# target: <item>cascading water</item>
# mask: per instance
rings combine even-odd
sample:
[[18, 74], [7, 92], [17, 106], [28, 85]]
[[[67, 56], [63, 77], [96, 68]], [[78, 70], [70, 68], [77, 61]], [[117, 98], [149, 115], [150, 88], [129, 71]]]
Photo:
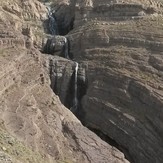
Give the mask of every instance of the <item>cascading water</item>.
[[56, 20], [54, 16], [53, 17], [53, 13], [49, 7], [47, 7], [48, 12], [48, 16], [49, 20], [48, 21], [49, 31], [51, 35], [58, 35], [58, 29]]
[[[56, 20], [54, 16], [54, 11], [52, 11], [49, 5], [45, 5], [47, 6], [48, 14], [48, 29], [51, 35], [53, 35], [54, 37], [50, 39], [48, 39], [46, 45], [44, 49], [44, 52], [48, 52], [48, 54], [53, 54], [55, 52], [55, 48], [57, 37], [60, 38], [57, 36], [56, 35], [60, 34], [58, 32], [58, 26]], [[77, 62], [75, 62], [75, 67], [74, 80], [73, 84], [74, 82], [73, 94], [72, 107], [69, 109], [74, 113], [76, 113], [78, 106], [78, 97], [77, 93], [78, 89], [78, 70], [79, 66]], [[70, 59], [69, 54], [69, 43], [67, 38], [65, 36], [64, 38], [60, 43], [60, 44], [64, 43], [62, 54], [64, 55], [64, 58], [69, 59]], [[54, 91], [57, 92], [56, 88]]]
[[77, 92], [78, 87], [77, 86], [78, 73], [78, 69], [79, 67], [77, 62], [75, 62], [75, 71], [74, 84], [74, 92], [73, 105], [70, 109], [73, 113], [75, 113], [77, 109], [78, 105], [78, 101]]
[[66, 37], [65, 36], [64, 45], [64, 57], [67, 59], [71, 59], [69, 58], [68, 45], [68, 41]]
[[[55, 43], [56, 41], [54, 40], [57, 40], [57, 36], [56, 38], [55, 36], [60, 34], [58, 32], [58, 27], [57, 22], [54, 15], [55, 11], [56, 10], [53, 10], [49, 7], [51, 6], [46, 6], [46, 7], [48, 11], [48, 29], [51, 35], [53, 35], [54, 37], [50, 39], [48, 39], [46, 45], [44, 49], [44, 52], [48, 52], [49, 54], [54, 53], [55, 47]], [[65, 36], [64, 39], [62, 43], [64, 43], [63, 50], [64, 56], [66, 59], [70, 59], [69, 54], [69, 49], [68, 51], [69, 45], [69, 43], [67, 38]]]
[[[64, 103], [66, 107], [66, 104], [69, 109], [84, 123], [85, 114], [83, 111], [81, 101], [82, 97], [86, 94], [87, 85], [85, 71], [81, 76], [81, 71], [82, 67], [81, 66], [79, 70], [79, 65], [77, 62], [73, 62], [75, 63], [75, 68], [74, 72], [70, 81], [70, 87], [67, 92], [68, 92], [66, 96], [66, 100]], [[62, 51], [62, 57], [63, 55], [66, 59], [70, 59], [69, 46], [70, 46], [69, 41], [66, 37], [62, 36], [62, 39], [58, 41], [57, 38], [61, 37], [59, 36], [55, 36], [59, 34], [58, 31], [58, 26], [53, 13], [51, 9], [50, 10], [50, 5], [46, 5], [48, 10], [48, 19], [49, 17], [48, 25], [48, 29], [51, 35], [53, 35], [54, 37], [48, 39], [45, 47], [44, 52], [46, 52], [49, 54], [53, 54], [57, 51], [55, 51], [57, 40], [60, 44], [60, 45], [63, 49], [59, 51]], [[50, 62], [50, 72], [51, 86], [54, 92], [60, 96], [60, 87], [63, 88], [59, 85], [63, 83], [61, 82], [60, 82], [62, 78], [62, 73], [57, 72], [57, 66], [60, 70], [60, 65], [59, 67], [56, 60], [55, 65], [54, 64], [52, 59]], [[128, 151], [125, 150], [127, 149], [122, 149], [115, 141], [104, 134], [100, 131], [96, 130], [92, 128], [91, 130], [101, 137], [103, 140], [127, 153], [127, 157], [130, 158], [130, 155], [128, 155]]]

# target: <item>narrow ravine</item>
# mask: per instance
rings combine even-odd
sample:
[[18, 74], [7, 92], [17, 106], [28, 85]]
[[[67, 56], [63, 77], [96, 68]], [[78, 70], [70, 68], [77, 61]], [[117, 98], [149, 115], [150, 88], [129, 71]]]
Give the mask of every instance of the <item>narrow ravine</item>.
[[[71, 60], [69, 54], [69, 43], [68, 39], [64, 36], [61, 36], [58, 31], [58, 25], [55, 16], [55, 11], [51, 9], [52, 8], [48, 5], [46, 5], [48, 12], [48, 23], [47, 28], [48, 26], [49, 35], [50, 33], [53, 37], [47, 40], [45, 47], [43, 51], [44, 51], [44, 53], [52, 54], [54, 52], [55, 54], [55, 50], [56, 42], [57, 37], [61, 37], [63, 38], [62, 42], [64, 43], [62, 51], [62, 57], [67, 58], [65, 59]], [[73, 84], [74, 89], [73, 94], [72, 105], [69, 109], [75, 114], [77, 112], [78, 106], [78, 72], [79, 66], [78, 62], [74, 61], [74, 80]]]
[[[81, 101], [82, 97], [86, 94], [87, 85], [85, 80], [83, 84], [79, 78], [81, 78], [78, 76], [80, 67], [80, 64], [76, 61], [72, 60], [71, 56], [70, 58], [69, 49], [69, 41], [65, 36], [61, 36], [58, 31], [59, 31], [56, 19], [55, 18], [55, 12], [52, 11], [48, 5], [48, 24], [49, 34], [53, 35], [51, 36], [54, 36], [47, 40], [46, 45], [44, 49], [44, 53], [51, 54], [55, 54], [56, 50], [55, 45], [56, 47], [56, 39], [60, 37], [62, 38], [63, 45], [62, 54], [61, 56], [65, 58], [66, 59], [71, 60], [74, 62], [74, 66], [73, 67], [74, 73], [73, 73], [71, 78], [70, 85], [72, 91], [70, 91], [71, 97], [71, 103], [70, 101], [68, 105], [67, 104], [63, 104], [72, 112], [83, 124], [85, 126], [87, 125], [82, 122], [82, 121], [83, 117], [82, 118], [83, 114], [81, 112], [80, 108], [82, 107], [81, 105]], [[132, 163], [134, 163], [132, 157], [129, 153], [128, 150], [119, 145], [118, 143], [104, 134], [100, 131], [98, 131], [92, 128], [89, 128], [89, 130], [93, 131], [96, 135], [106, 142], [112, 146], [116, 147], [118, 149], [123, 153], [124, 153], [126, 159], [130, 161]], [[53, 87], [54, 94], [55, 92], [57, 95], [57, 86], [55, 86], [55, 90]], [[51, 70], [50, 73], [52, 76], [55, 71], [56, 70]], [[79, 89], [78, 86], [80, 82], [82, 83], [80, 87], [79, 85]], [[83, 91], [81, 94], [80, 96], [80, 91]], [[57, 81], [55, 81], [55, 84], [57, 84]], [[84, 87], [84, 91], [83, 90]]]

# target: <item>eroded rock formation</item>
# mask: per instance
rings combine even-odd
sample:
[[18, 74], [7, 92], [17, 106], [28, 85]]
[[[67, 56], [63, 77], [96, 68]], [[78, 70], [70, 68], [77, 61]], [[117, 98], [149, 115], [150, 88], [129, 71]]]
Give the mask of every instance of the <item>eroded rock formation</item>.
[[81, 99], [81, 105], [80, 109], [81, 113], [79, 117], [85, 125], [94, 130], [101, 131], [104, 135], [113, 140], [119, 145], [121, 149], [125, 151], [130, 155], [133, 162], [140, 163], [148, 162], [151, 163], [156, 162], [161, 163], [163, 159], [163, 130], [162, 126], [163, 122], [162, 112], [163, 104], [163, 96], [162, 87], [163, 77], [162, 66], [163, 40], [162, 34], [163, 30], [162, 25], [162, 4], [158, 1], [143, 1], [139, 0], [117, 1], [105, 1], [94, 0], [90, 1], [73, 1], [66, 3], [70, 8], [74, 7], [74, 29], [66, 35], [70, 41], [70, 51], [75, 60], [85, 65], [85, 70], [88, 82], [86, 94]]
[[[128, 162], [120, 151], [101, 140], [98, 136], [93, 133], [83, 126], [67, 108], [71, 109], [73, 105], [74, 93], [74, 80], [77, 75], [77, 87], [78, 109], [76, 114], [83, 124], [95, 131], [105, 139], [113, 141], [120, 150], [124, 152], [130, 161], [134, 163], [162, 163], [163, 157], [163, 63], [163, 50], [162, 3], [158, 1], [144, 0], [128, 0], [124, 1], [120, 0], [113, 1], [103, 0], [72, 0], [54, 1], [51, 6], [55, 11], [55, 17], [58, 24], [59, 34], [64, 36], [52, 36], [47, 34], [48, 28], [47, 24], [48, 12], [45, 6], [37, 1], [25, 0], [27, 1], [15, 1], [12, 3], [7, 0], [1, 1], [0, 20], [1, 21], [0, 28], [0, 48], [1, 73], [0, 86], [1, 91], [0, 106], [0, 119], [2, 131], [2, 135], [7, 133], [10, 138], [15, 137], [20, 144], [21, 148], [17, 151], [20, 153], [24, 145], [31, 155], [28, 156], [24, 154], [21, 158], [17, 152], [10, 152], [10, 143], [5, 143], [7, 141], [4, 135], [0, 147], [2, 154], [6, 157], [14, 162], [53, 162], [61, 161], [85, 163], [90, 162], [95, 163], [104, 162]], [[78, 74], [75, 74], [75, 62], [79, 63]], [[38, 49], [42, 52], [49, 53], [49, 55], [40, 53]], [[70, 60], [65, 56], [68, 56], [75, 61]], [[14, 144], [14, 151], [17, 150]], [[36, 151], [37, 158], [34, 157]], [[44, 41], [46, 45], [44, 48]]]
[[[53, 83], [54, 76], [58, 77], [63, 76], [66, 78], [65, 88], [67, 87], [67, 83], [73, 71], [74, 62], [62, 58], [57, 56], [48, 55], [44, 55], [39, 52], [37, 48], [40, 48], [42, 39], [49, 37], [44, 32], [44, 22], [47, 18], [47, 12], [46, 7], [37, 1], [29, 1], [31, 0], [22, 1], [16, 0], [11, 2], [6, 0], [0, 2], [1, 6], [0, 15], [0, 33], [0, 75], [1, 73], [0, 82], [0, 145], [1, 161], [4, 163], [21, 163], [19, 162], [25, 163], [34, 162], [32, 163], [69, 162], [86, 163], [88, 162], [97, 163], [101, 162], [128, 163], [121, 152], [103, 141], [96, 135], [83, 126], [79, 120], [66, 108], [61, 103], [57, 95], [55, 95], [51, 87], [58, 87], [55, 82]], [[62, 80], [61, 82], [59, 87], [64, 87]], [[60, 68], [58, 73], [57, 69], [60, 64]], [[64, 100], [64, 92], [61, 91]]]
[[[103, 19], [102, 6], [96, 8], [100, 5], [93, 2], [94, 6], [91, 6], [91, 10], [85, 10], [90, 13], [84, 16], [88, 19], [81, 24], [76, 23], [76, 27], [73, 31], [69, 33], [68, 37], [71, 43], [71, 52], [74, 56], [76, 60], [81, 62], [87, 66], [86, 73], [88, 77], [88, 88], [86, 94], [82, 99], [82, 107], [83, 115], [81, 119], [83, 123], [89, 127], [100, 131], [117, 142], [121, 146], [128, 150], [134, 162], [138, 163], [151, 162], [149, 163], [157, 162], [161, 163], [163, 159], [163, 138], [163, 127], [162, 129], [163, 119], [162, 114], [163, 102], [162, 81], [163, 83], [162, 60], [163, 43], [162, 34], [162, 15], [151, 13], [148, 15], [145, 14], [142, 19], [129, 19], [124, 21], [121, 16], [121, 15], [117, 15], [120, 21], [111, 20], [112, 16], [107, 14], [107, 19]], [[106, 12], [111, 12], [116, 11], [120, 14], [123, 12], [128, 15], [127, 10], [125, 13], [124, 7], [130, 8], [130, 10], [134, 12], [140, 8], [139, 4], [124, 4], [114, 4], [107, 6], [109, 7], [114, 6], [114, 10], [108, 8]], [[89, 22], [89, 15], [97, 15]], [[82, 18], [77, 17], [81, 23]], [[94, 19], [94, 18], [99, 17], [101, 19]], [[157, 8], [153, 11], [157, 12]]]

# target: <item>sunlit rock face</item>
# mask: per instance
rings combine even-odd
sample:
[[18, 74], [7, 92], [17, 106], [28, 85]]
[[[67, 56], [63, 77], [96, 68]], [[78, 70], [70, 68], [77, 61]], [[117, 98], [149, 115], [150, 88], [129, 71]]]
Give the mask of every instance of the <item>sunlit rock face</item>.
[[132, 0], [126, 1], [125, 2], [121, 0], [112, 1], [112, 0], [109, 1], [105, 0], [89, 0], [85, 1], [77, 1], [76, 5], [75, 18], [74, 26], [78, 26], [90, 21], [94, 20], [105, 21], [118, 20], [116, 21], [131, 19], [140, 19], [144, 17], [146, 15], [150, 15], [159, 12], [159, 10], [158, 6], [160, 6], [160, 4], [159, 3], [155, 3], [151, 1]]

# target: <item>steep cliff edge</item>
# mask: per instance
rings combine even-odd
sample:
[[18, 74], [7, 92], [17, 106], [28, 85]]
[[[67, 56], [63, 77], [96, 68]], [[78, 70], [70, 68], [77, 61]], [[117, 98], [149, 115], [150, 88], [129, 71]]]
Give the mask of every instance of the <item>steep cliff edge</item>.
[[[86, 1], [64, 1], [57, 5], [53, 5], [56, 10], [55, 16], [63, 22], [61, 25], [64, 29], [66, 21], [70, 26], [72, 18], [74, 19], [73, 28], [67, 35], [70, 42], [70, 52], [76, 61], [82, 65], [85, 76], [87, 79], [87, 86], [80, 84], [80, 79], [78, 79], [78, 86], [82, 88], [78, 90], [78, 98], [80, 98], [80, 103], [76, 114], [83, 123], [105, 139], [109, 139], [115, 143], [125, 153], [130, 157], [131, 162], [140, 163], [148, 162], [151, 163], [156, 162], [161, 163], [163, 159], [163, 119], [162, 115], [163, 101], [163, 75], [162, 68], [163, 60], [162, 56], [163, 50], [163, 26], [162, 5], [161, 1], [150, 1], [132, 0], [124, 1], [88, 0]], [[63, 80], [58, 80], [62, 86], [67, 85], [67, 81]], [[66, 105], [64, 101], [63, 91], [61, 90], [60, 100]], [[72, 14], [69, 17], [65, 16], [70, 9]], [[81, 90], [87, 89], [81, 96]]]
[[11, 2], [7, 0], [0, 2], [0, 64], [0, 114], [0, 162], [7, 163], [39, 163], [70, 162], [85, 163], [89, 162], [96, 163], [103, 162], [124, 163], [128, 162], [120, 151], [104, 142], [92, 132], [85, 128], [69, 110], [62, 105], [58, 97], [53, 92], [50, 86], [50, 80], [48, 72], [51, 67], [51, 61], [58, 63], [63, 67], [67, 64], [69, 68], [68, 70], [66, 66], [63, 70], [67, 69], [69, 75], [72, 72], [73, 62], [59, 57], [50, 56], [41, 54], [36, 48], [40, 48], [41, 43], [43, 38], [47, 36], [44, 32], [43, 23], [47, 18], [47, 12], [46, 7], [37, 1], [30, 1], [32, 0], [23, 1], [15, 0]]
[[[82, 9], [79, 4], [79, 9], [77, 12], [76, 28], [68, 34], [71, 44], [71, 51], [73, 54], [75, 59], [85, 65], [88, 82], [88, 88], [86, 93], [81, 102], [81, 110], [82, 114], [80, 118], [85, 125], [99, 132], [100, 130], [107, 138], [107, 136], [112, 139], [131, 154], [133, 162], [138, 163], [142, 163], [147, 162], [151, 163], [156, 162], [161, 163], [163, 159], [163, 104], [163, 71], [162, 67], [163, 61], [163, 35], [162, 37], [163, 29], [162, 24], [163, 20], [162, 13], [162, 5], [157, 5], [156, 1], [144, 1], [144, 3], [149, 4], [149, 7], [153, 13], [146, 13], [140, 17], [135, 12], [141, 8], [139, 1], [129, 1], [117, 4], [118, 1], [110, 5], [102, 5], [98, 11], [97, 7], [101, 1], [95, 0], [85, 8], [85, 14], [82, 14]], [[79, 20], [83, 20], [82, 16], [85, 17], [83, 22]], [[109, 10], [104, 10], [106, 6]], [[103, 1], [104, 4], [107, 2]]]

